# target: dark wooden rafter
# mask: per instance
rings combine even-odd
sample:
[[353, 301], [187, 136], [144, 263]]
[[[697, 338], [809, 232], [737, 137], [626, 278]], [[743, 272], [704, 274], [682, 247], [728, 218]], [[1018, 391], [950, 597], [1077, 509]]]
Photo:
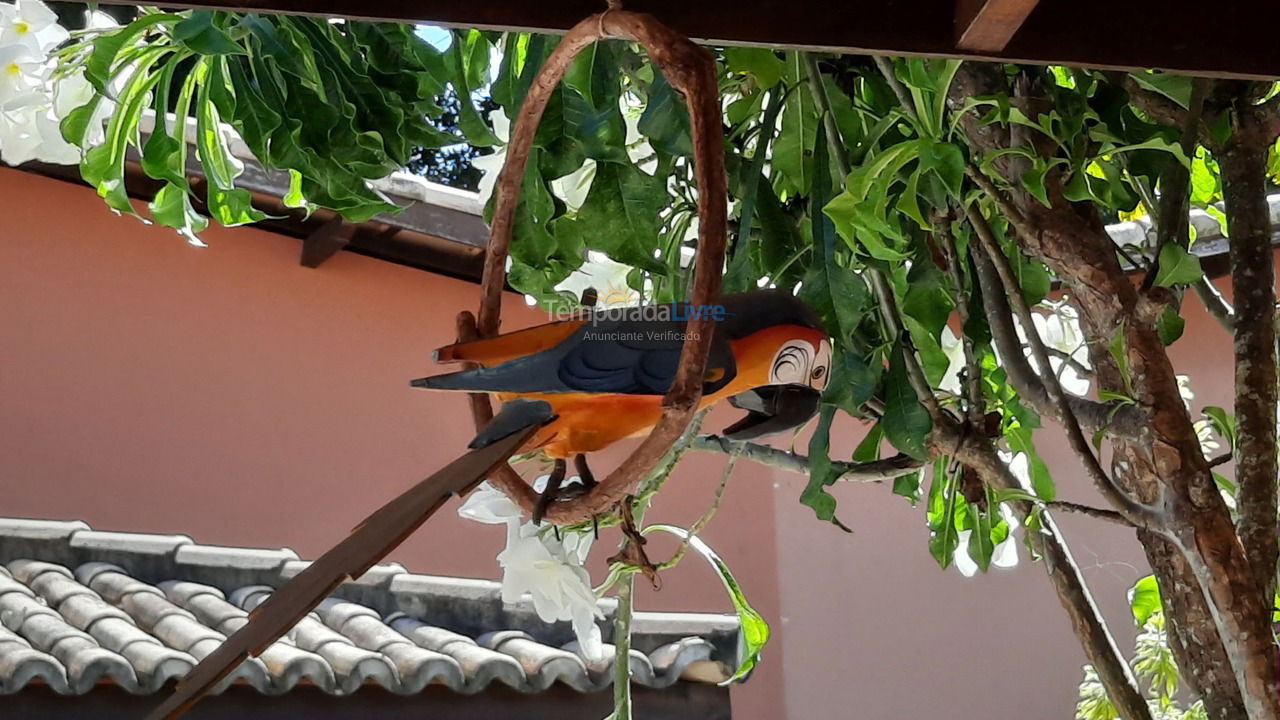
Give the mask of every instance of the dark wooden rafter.
[[1040, 0], [956, 0], [956, 47], [960, 50], [988, 53], [999, 53], [1003, 51], [1037, 5]]
[[[1039, 4], [1016, 0], [977, 0], [978, 4], [992, 6], [992, 19], [1005, 14], [996, 6], [1035, 7], [1001, 50], [969, 49], [957, 43], [957, 0], [897, 0], [893, 2], [833, 3], [822, 0], [744, 3], [739, 0], [624, 0], [627, 10], [651, 13], [685, 35], [705, 43], [824, 50], [866, 54], [947, 56], [1121, 69], [1152, 68], [1207, 76], [1280, 78], [1280, 43], [1274, 42], [1273, 28], [1280, 26], [1280, 3], [1264, 0], [1219, 3], [1211, 13], [1189, 3], [1152, 0], [1040, 0]], [[532, 30], [561, 33], [586, 16], [605, 7], [604, 0], [479, 0], [472, 2], [429, 0], [407, 3], [396, 0], [186, 0], [165, 6], [325, 15], [491, 29]], [[121, 0], [107, 0], [123, 4], [148, 4]]]
[[301, 251], [301, 265], [311, 268], [317, 268], [323, 263], [348, 245], [351, 241], [355, 232], [354, 226], [346, 223], [340, 215], [335, 215], [327, 221], [304, 239]]

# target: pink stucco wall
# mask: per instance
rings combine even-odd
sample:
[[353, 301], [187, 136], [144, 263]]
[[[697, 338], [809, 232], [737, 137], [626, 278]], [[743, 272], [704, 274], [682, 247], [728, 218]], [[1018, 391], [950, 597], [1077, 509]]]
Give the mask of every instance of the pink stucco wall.
[[[345, 252], [314, 271], [298, 266], [299, 241], [251, 229], [208, 231], [206, 249], [191, 248], [169, 231], [112, 215], [88, 189], [0, 168], [0, 468], [4, 489], [0, 515], [84, 519], [98, 529], [185, 533], [205, 543], [292, 547], [307, 558], [324, 550], [382, 501], [460, 452], [471, 433], [464, 400], [411, 390], [406, 380], [429, 373], [430, 350], [451, 340], [454, 313], [476, 303], [476, 286]], [[1029, 563], [972, 580], [938, 570], [927, 552], [923, 514], [880, 486], [841, 485], [834, 490], [853, 536], [817, 522], [796, 501], [804, 478], [741, 464], [707, 539], [727, 560], [777, 633], [758, 673], [734, 694], [735, 716], [750, 720], [785, 718], [1070, 717], [1082, 655], [1040, 567]], [[1132, 637], [1123, 590], [1145, 571], [1132, 533], [1100, 523], [1063, 518], [1077, 557], [1127, 649]], [[500, 531], [458, 519], [448, 508], [391, 555], [414, 571], [496, 578]], [[1206, 396], [1227, 397], [1230, 344], [1193, 306], [1187, 336], [1174, 350]], [[688, 523], [707, 505], [725, 459], [703, 454], [683, 463], [649, 517]], [[715, 578], [693, 558], [667, 576], [661, 592], [642, 591], [641, 608], [724, 610], [727, 604]], [[1065, 451], [1052, 446], [1050, 429], [1042, 440], [1065, 498], [1092, 497]], [[506, 316], [510, 328], [541, 318], [513, 296]], [[608, 551], [594, 557], [597, 578]], [[709, 421], [718, 429], [728, 412]]]

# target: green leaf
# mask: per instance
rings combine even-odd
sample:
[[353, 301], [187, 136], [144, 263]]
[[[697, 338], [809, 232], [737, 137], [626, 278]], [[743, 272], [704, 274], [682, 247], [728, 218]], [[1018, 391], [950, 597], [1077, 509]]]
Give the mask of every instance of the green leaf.
[[1185, 326], [1185, 320], [1174, 306], [1166, 306], [1157, 320], [1156, 327], [1163, 344], [1167, 346], [1172, 344], [1182, 336]]
[[876, 423], [867, 433], [855, 449], [851, 458], [856, 462], [867, 462], [881, 459], [881, 443], [883, 439], [883, 429], [880, 423]]
[[637, 123], [637, 130], [647, 138], [654, 149], [664, 154], [691, 157], [693, 153], [689, 114], [683, 98], [674, 90], [665, 77], [655, 70], [655, 78], [649, 89], [648, 102]]
[[878, 385], [880, 373], [880, 365], [871, 366], [854, 352], [847, 351], [838, 353], [833, 359], [831, 374], [822, 401], [835, 406], [856, 417], [863, 416], [862, 406], [872, 398]]
[[689, 542], [689, 546], [705, 558], [716, 571], [729, 595], [739, 620], [742, 640], [739, 651], [738, 666], [731, 677], [720, 684], [727, 685], [744, 680], [761, 659], [761, 651], [770, 638], [770, 629], [766, 621], [748, 602], [740, 586], [724, 561], [700, 538], [679, 527], [663, 524], [655, 524], [645, 528], [644, 534], [654, 531], [666, 532]]
[[1149, 72], [1136, 72], [1129, 74], [1138, 84], [1152, 91], [1162, 94], [1185, 108], [1189, 107], [1193, 81], [1192, 77], [1170, 73], [1147, 71]]
[[993, 536], [997, 524], [993, 525], [990, 512], [984, 512], [977, 504], [972, 503], [968, 505], [968, 515], [973, 524], [968, 540], [967, 553], [982, 572], [986, 572], [989, 568], [996, 544], [996, 540]]
[[965, 168], [965, 161], [963, 152], [956, 144], [942, 142], [934, 143], [923, 142], [918, 144], [920, 163], [921, 170], [932, 172], [936, 174], [950, 193], [956, 196], [961, 194]]
[[655, 260], [653, 254], [654, 238], [659, 237], [661, 226], [660, 213], [669, 202], [665, 178], [651, 176], [630, 164], [603, 162], [597, 165], [596, 173], [584, 203], [574, 218], [562, 217], [553, 224], [557, 241], [603, 251], [616, 261], [655, 272], [665, 272], [665, 266]]
[[727, 66], [731, 72], [750, 75], [755, 79], [758, 86], [765, 89], [770, 88], [777, 84], [781, 79], [785, 63], [772, 50], [764, 48], [738, 47], [726, 47], [724, 53]]
[[[752, 264], [753, 236], [751, 231], [756, 221], [756, 204], [761, 200], [772, 204], [763, 209], [765, 213], [776, 209], [777, 202], [771, 187], [762, 179], [770, 144], [774, 135], [777, 117], [783, 105], [783, 99], [780, 93], [773, 93], [760, 124], [756, 142], [750, 162], [743, 166], [743, 175], [739, 182], [741, 201], [739, 207], [739, 229], [732, 247], [732, 255], [725, 274], [724, 285], [725, 292], [741, 292], [747, 290], [760, 274]], [[759, 220], [762, 236], [770, 236], [770, 217], [762, 216]]]
[[1203, 414], [1208, 417], [1215, 430], [1227, 443], [1229, 448], [1234, 451], [1237, 446], [1238, 436], [1235, 416], [1218, 406], [1205, 406], [1202, 410]]
[[1132, 387], [1131, 375], [1127, 352], [1127, 347], [1125, 337], [1126, 324], [1122, 321], [1116, 330], [1108, 345], [1108, 350], [1116, 364], [1121, 376], [1129, 399], [1134, 395]]
[[196, 212], [191, 204], [188, 188], [168, 182], [156, 195], [149, 205], [150, 214], [157, 224], [175, 229], [194, 245], [199, 243], [197, 235], [208, 227], [208, 219]]
[[1193, 255], [1179, 245], [1172, 243], [1167, 243], [1161, 248], [1158, 258], [1158, 269], [1155, 281], [1155, 285], [1167, 287], [1191, 284], [1198, 281], [1204, 275], [1199, 258]]
[[475, 85], [471, 82], [480, 76], [479, 68], [482, 64], [487, 68], [488, 54], [488, 44], [479, 30], [455, 31], [453, 43], [445, 55], [445, 62], [450, 74], [450, 79], [459, 100], [459, 126], [470, 144], [484, 147], [502, 144], [480, 115], [473, 102], [472, 95]]
[[772, 153], [771, 164], [780, 176], [779, 190], [805, 195], [809, 193], [814, 178], [811, 149], [818, 134], [819, 116], [811, 94], [801, 85], [808, 75], [801, 52], [789, 52], [785, 61], [784, 76], [787, 84], [799, 88], [789, 96], [783, 108], [780, 128]]
[[838, 479], [829, 455], [829, 438], [830, 426], [835, 414], [835, 407], [831, 405], [823, 405], [820, 410], [819, 419], [809, 445], [809, 478], [800, 498], [800, 503], [813, 509], [818, 519], [830, 522], [848, 533], [852, 531], [835, 517], [836, 499], [825, 490]]
[[1159, 587], [1154, 575], [1147, 575], [1136, 582], [1128, 592], [1129, 603], [1138, 627], [1144, 626], [1153, 613], [1162, 611], [1162, 602]]
[[208, 191], [207, 202], [210, 214], [214, 218], [225, 227], [234, 227], [257, 222], [266, 218], [267, 214], [252, 207], [252, 195], [246, 190], [237, 188], [225, 189], [210, 185]]
[[292, 209], [307, 208], [308, 204], [302, 191], [302, 177], [301, 173], [294, 169], [289, 169], [288, 172], [290, 181], [288, 190], [282, 200], [285, 206]]
[[950, 566], [959, 543], [956, 515], [959, 508], [957, 499], [960, 494], [955, 486], [960, 473], [948, 471], [946, 467], [948, 459], [943, 456], [935, 460], [927, 507], [927, 519], [931, 533], [928, 544], [930, 553], [941, 568], [945, 569]]
[[186, 48], [199, 55], [224, 55], [245, 54], [244, 48], [234, 41], [231, 37], [217, 22], [220, 18], [225, 18], [226, 13], [197, 10], [173, 27], [173, 37]]
[[1038, 158], [1035, 166], [1022, 174], [1021, 182], [1030, 194], [1046, 207], [1051, 207], [1045, 184], [1045, 177], [1051, 165]]
[[1056, 496], [1056, 486], [1047, 465], [1037, 452], [1033, 442], [1031, 429], [1024, 426], [1018, 425], [1005, 430], [1005, 437], [1011, 450], [1025, 454], [1028, 462], [1028, 473], [1032, 489], [1038, 499], [1047, 502], [1053, 500]]
[[175, 24], [182, 20], [182, 16], [163, 13], [151, 13], [143, 15], [123, 28], [98, 35], [93, 41], [93, 48], [85, 64], [85, 76], [99, 93], [105, 92], [107, 84], [113, 74], [113, 67], [117, 58], [126, 46], [131, 46], [145, 30], [159, 24]]
[[881, 422], [885, 436], [895, 448], [915, 458], [923, 460], [928, 458], [925, 442], [932, 428], [932, 421], [913, 389], [908, 378], [904, 355], [906, 351], [900, 341], [894, 345], [885, 386], [885, 410]]
[[[814, 260], [802, 283], [801, 298], [814, 309], [840, 348], [848, 348], [862, 318], [868, 293], [862, 277], [850, 270], [839, 265], [835, 253], [834, 224], [825, 212], [811, 212], [810, 219], [812, 231]], [[830, 175], [828, 171], [828, 157], [825, 133], [816, 133], [812, 155], [815, 174], [812, 190], [813, 207], [821, 207], [830, 192]]]
[[907, 498], [912, 505], [916, 505], [920, 498], [920, 487], [921, 473], [916, 472], [895, 477], [892, 487], [893, 494]]

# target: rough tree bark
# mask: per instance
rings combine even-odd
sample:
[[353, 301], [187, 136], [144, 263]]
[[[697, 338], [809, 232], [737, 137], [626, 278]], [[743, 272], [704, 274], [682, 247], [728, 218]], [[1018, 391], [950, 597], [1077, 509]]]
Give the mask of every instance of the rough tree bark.
[[1277, 388], [1274, 267], [1272, 258], [1270, 210], [1266, 197], [1267, 152], [1276, 138], [1276, 121], [1268, 107], [1253, 106], [1247, 91], [1233, 103], [1234, 131], [1230, 139], [1214, 153], [1220, 158], [1229, 231], [1231, 275], [1234, 300], [1235, 411], [1239, 441], [1235, 456], [1236, 481], [1239, 488], [1239, 536], [1259, 583], [1259, 592], [1266, 597], [1274, 596], [1277, 555], [1277, 460], [1275, 448]]
[[[1013, 190], [1005, 208], [1025, 251], [1044, 262], [1068, 286], [1081, 318], [1101, 387], [1121, 392], [1130, 386], [1138, 406], [1147, 413], [1148, 425], [1138, 439], [1113, 438], [1113, 470], [1117, 483], [1133, 497], [1156, 506], [1163, 517], [1159, 527], [1138, 534], [1165, 595], [1174, 644], [1188, 678], [1214, 718], [1276, 718], [1276, 675], [1269, 619], [1271, 599], [1258, 591], [1263, 586], [1247, 556], [1201, 451], [1191, 420], [1181, 400], [1174, 371], [1153, 323], [1166, 301], [1159, 293], [1140, 293], [1120, 267], [1114, 247], [1093, 205], [1072, 203], [1062, 196], [1062, 175], [1056, 171], [1047, 178], [1049, 208], [1020, 190]], [[965, 64], [951, 89], [955, 108], [967, 97], [1010, 93], [1028, 115], [1037, 115], [1043, 102], [1024, 74], [1011, 92], [1000, 67]], [[1036, 147], [1036, 138], [1000, 125], [982, 125], [971, 114], [960, 124], [974, 149], [983, 152], [1014, 146]], [[1130, 371], [1127, 383], [1106, 350], [1111, 340], [1121, 334]], [[1009, 155], [995, 166], [1016, 189], [1025, 160]], [[1266, 450], [1274, 457], [1274, 435]]]

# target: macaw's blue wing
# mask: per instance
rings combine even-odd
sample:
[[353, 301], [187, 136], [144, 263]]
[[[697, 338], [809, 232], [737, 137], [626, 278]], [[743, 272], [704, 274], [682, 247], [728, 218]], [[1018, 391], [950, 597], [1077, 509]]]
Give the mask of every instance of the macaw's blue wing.
[[[483, 392], [537, 393], [578, 393], [664, 395], [670, 387], [677, 371], [686, 328], [684, 320], [650, 320], [610, 319], [606, 317], [588, 322], [554, 347], [494, 366], [423, 378], [411, 382], [412, 386], [432, 389]], [[727, 333], [717, 332], [713, 335], [704, 393], [714, 392], [729, 382], [737, 372]]]

